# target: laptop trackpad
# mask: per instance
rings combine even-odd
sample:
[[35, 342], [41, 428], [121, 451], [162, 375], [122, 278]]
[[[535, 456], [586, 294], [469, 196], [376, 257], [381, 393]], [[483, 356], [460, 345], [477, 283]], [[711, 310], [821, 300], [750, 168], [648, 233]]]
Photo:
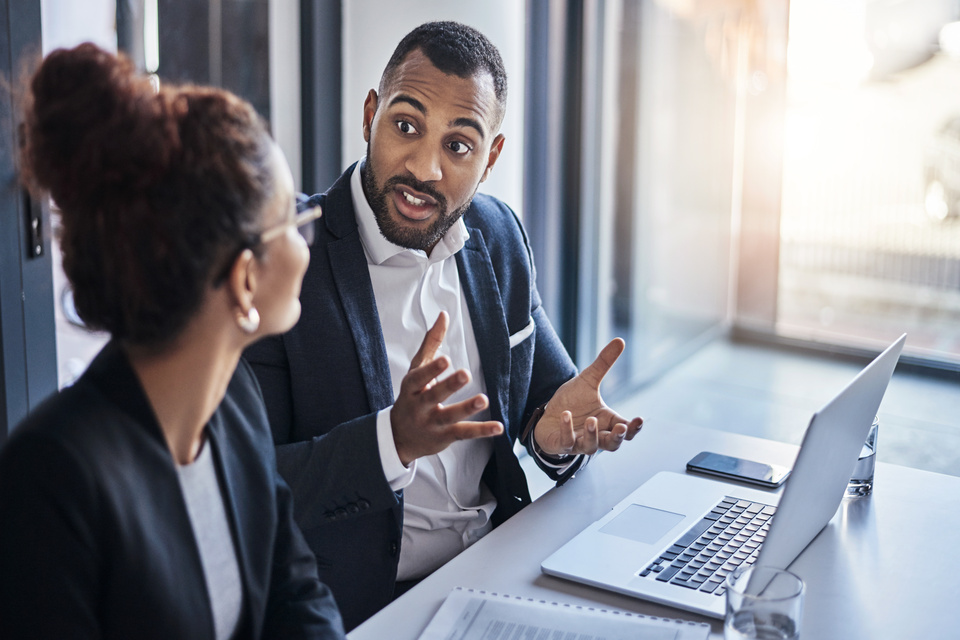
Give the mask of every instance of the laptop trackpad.
[[653, 544], [685, 518], [683, 515], [635, 504], [628, 507], [618, 516], [602, 527], [600, 531], [604, 533], [647, 544]]

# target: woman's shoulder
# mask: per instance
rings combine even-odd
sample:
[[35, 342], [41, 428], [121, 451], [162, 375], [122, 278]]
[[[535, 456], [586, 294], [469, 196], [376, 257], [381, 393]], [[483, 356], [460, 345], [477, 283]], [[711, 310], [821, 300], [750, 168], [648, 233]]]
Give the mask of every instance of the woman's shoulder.
[[83, 386], [67, 388], [46, 399], [23, 421], [18, 425], [0, 451], [0, 477], [28, 483], [31, 478], [63, 477], [69, 486], [91, 481], [97, 470], [89, 451], [109, 446], [110, 438], [96, 429], [95, 425], [109, 421], [106, 408], [93, 390]]
[[21, 439], [67, 441], [72, 440], [85, 441], [91, 437], [87, 430], [93, 425], [107, 419], [113, 411], [96, 389], [86, 384], [79, 383], [56, 392], [46, 399], [38, 406], [15, 428], [10, 440], [10, 445]]

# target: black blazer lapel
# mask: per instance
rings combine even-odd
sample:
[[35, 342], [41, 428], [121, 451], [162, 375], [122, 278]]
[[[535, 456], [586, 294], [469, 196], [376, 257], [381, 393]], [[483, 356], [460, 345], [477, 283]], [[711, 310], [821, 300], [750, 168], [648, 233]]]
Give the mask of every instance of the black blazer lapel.
[[[141, 467], [150, 469], [151, 476], [160, 486], [179, 487], [175, 463], [160, 425], [144, 389], [127, 356], [117, 340], [111, 340], [94, 359], [84, 375], [84, 381], [93, 385], [129, 419], [128, 429], [142, 429], [145, 437], [141, 445]], [[210, 635], [214, 635], [214, 624], [211, 601], [203, 580], [204, 572], [198, 545], [189, 544], [187, 564], [177, 567], [183, 577], [180, 590], [173, 597], [193, 612], [189, 615], [196, 627], [202, 627]], [[164, 519], [168, 521], [175, 534], [172, 540], [194, 540], [194, 532], [186, 504], [181, 491], [165, 493], [165, 502], [149, 502], [144, 504], [143, 509], [161, 512]], [[172, 561], [170, 555], [165, 560]]]
[[331, 270], [356, 347], [357, 353], [362, 354], [359, 360], [371, 411], [378, 411], [393, 403], [393, 389], [384, 340], [364, 252], [358, 234], [331, 243], [328, 247]]
[[[328, 229], [337, 238], [328, 243], [327, 248], [330, 270], [360, 358], [360, 365], [371, 411], [378, 411], [392, 404], [394, 400], [388, 360], [368, 267], [357, 225], [350, 188], [350, 178], [352, 171], [347, 170], [325, 195], [324, 216]], [[359, 170], [356, 163], [351, 170]]]
[[470, 236], [462, 250], [456, 254], [459, 276], [471, 319], [482, 366], [490, 405], [491, 418], [503, 422], [509, 410], [510, 354], [509, 335], [499, 289], [483, 236], [479, 229], [468, 228]]
[[[459, 276], [471, 318], [482, 365], [490, 406], [491, 419], [498, 420], [506, 425], [510, 407], [510, 359], [509, 332], [500, 291], [482, 233], [479, 229], [469, 228], [470, 237], [465, 246], [457, 255]], [[490, 488], [497, 500], [497, 507], [492, 517], [495, 527], [531, 502], [525, 477], [513, 450], [513, 441], [507, 432], [494, 439], [494, 453], [483, 474], [483, 482]]]

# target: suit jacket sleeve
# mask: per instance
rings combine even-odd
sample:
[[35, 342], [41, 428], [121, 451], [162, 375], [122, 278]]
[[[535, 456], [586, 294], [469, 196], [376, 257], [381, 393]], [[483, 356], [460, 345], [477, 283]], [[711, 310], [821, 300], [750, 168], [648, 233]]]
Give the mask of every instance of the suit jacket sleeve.
[[[345, 637], [342, 620], [330, 589], [318, 580], [316, 560], [294, 520], [291, 491], [276, 469], [274, 445], [264, 429], [254, 439], [258, 461], [250, 463], [265, 465], [267, 470], [268, 490], [273, 490], [276, 513], [276, 525], [270, 571], [269, 590], [264, 611], [263, 630], [259, 637], [266, 639], [315, 639], [332, 640]], [[246, 362], [240, 361], [237, 377], [247, 382], [243, 388], [244, 396], [256, 397], [262, 401], [256, 379]], [[265, 418], [261, 407], [258, 413]]]
[[[323, 434], [302, 440], [291, 433], [294, 423], [294, 404], [290, 370], [282, 337], [272, 337], [262, 340], [247, 350], [244, 356], [252, 367], [261, 386], [276, 449], [277, 467], [292, 491], [297, 521], [303, 529], [311, 529], [332, 521], [394, 508], [399, 504], [399, 496], [390, 487], [382, 471], [376, 431], [376, 413], [369, 413], [340, 424]], [[357, 506], [346, 510], [345, 505]]]
[[30, 434], [26, 437], [15, 438], [5, 450], [0, 467], [0, 615], [0, 637], [13, 640], [20, 638], [99, 638], [100, 634], [97, 609], [100, 583], [97, 536], [94, 523], [99, 522], [94, 484], [79, 461], [60, 444], [48, 438]]
[[271, 586], [265, 614], [263, 638], [289, 639], [300, 638], [334, 639], [344, 637], [344, 632], [341, 617], [329, 588], [318, 580], [314, 555], [309, 549], [298, 527], [294, 525], [291, 492], [282, 479], [277, 477], [277, 488], [278, 528], [271, 577]]

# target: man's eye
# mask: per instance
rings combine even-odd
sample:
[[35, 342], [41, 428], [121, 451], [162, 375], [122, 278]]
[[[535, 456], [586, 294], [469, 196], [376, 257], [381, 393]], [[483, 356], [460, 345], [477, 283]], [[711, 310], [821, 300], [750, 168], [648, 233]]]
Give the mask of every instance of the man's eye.
[[472, 149], [468, 145], [460, 141], [454, 141], [449, 144], [450, 150], [459, 155], [464, 155]]
[[397, 121], [397, 126], [400, 131], [405, 134], [416, 134], [417, 132], [414, 126], [410, 123], [406, 121]]

